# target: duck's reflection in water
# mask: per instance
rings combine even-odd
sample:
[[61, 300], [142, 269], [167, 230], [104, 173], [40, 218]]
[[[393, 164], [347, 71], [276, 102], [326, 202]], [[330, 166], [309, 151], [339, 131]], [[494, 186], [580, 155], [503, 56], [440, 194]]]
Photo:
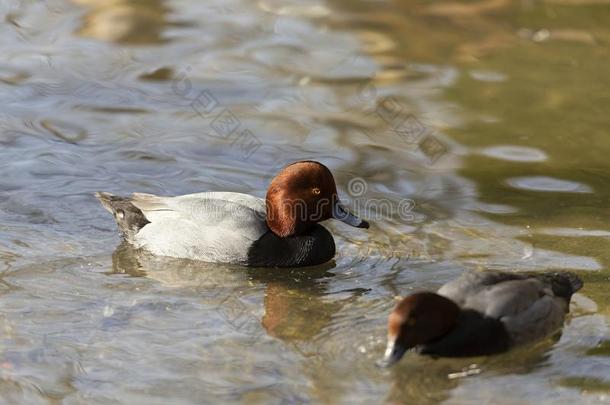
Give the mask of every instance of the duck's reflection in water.
[[[393, 382], [392, 387], [387, 397], [387, 403], [405, 403], [434, 404], [447, 400], [460, 391], [451, 392], [460, 386], [471, 383], [485, 385], [484, 379], [505, 375], [524, 374], [529, 374], [548, 363], [553, 346], [559, 339], [562, 334], [559, 333], [543, 341], [512, 350], [502, 354], [484, 357], [444, 358], [437, 358], [410, 353], [403, 358], [391, 371]], [[477, 399], [483, 403], [493, 403], [500, 399], [491, 397], [492, 392], [479, 392]]]
[[[112, 271], [107, 274], [125, 274], [135, 277], [146, 277], [161, 282], [164, 286], [183, 289], [185, 294], [197, 294], [198, 298], [215, 307], [229, 325], [240, 332], [249, 334], [266, 333], [270, 336], [281, 340], [294, 342], [311, 340], [330, 323], [333, 315], [342, 308], [343, 303], [323, 299], [328, 287], [328, 278], [335, 275], [329, 271], [335, 267], [334, 260], [319, 266], [296, 269], [256, 268], [248, 268], [232, 265], [199, 262], [181, 259], [158, 257], [134, 248], [126, 243], [122, 243], [114, 250]], [[263, 310], [259, 304], [262, 296]]]
[[137, 45], [161, 43], [165, 42], [162, 36], [165, 29], [170, 24], [167, 20], [170, 10], [163, 0], [72, 0], [77, 4], [89, 7], [89, 11], [84, 15], [82, 25], [76, 33], [82, 36], [110, 42]]
[[309, 268], [295, 269], [254, 269], [250, 272], [254, 278], [266, 285], [264, 301], [264, 313], [261, 323], [268, 335], [286, 341], [307, 341], [313, 339], [326, 326], [331, 322], [332, 315], [340, 309], [340, 304], [322, 299], [328, 288], [327, 278], [335, 275], [328, 271], [336, 266], [332, 261], [323, 265]]

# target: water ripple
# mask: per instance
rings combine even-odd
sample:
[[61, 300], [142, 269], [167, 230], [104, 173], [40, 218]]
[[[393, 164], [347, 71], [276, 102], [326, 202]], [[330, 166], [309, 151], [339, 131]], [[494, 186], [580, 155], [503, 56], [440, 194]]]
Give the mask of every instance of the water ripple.
[[553, 192], [578, 193], [592, 193], [593, 191], [590, 186], [574, 181], [560, 179], [544, 176], [528, 176], [524, 177], [518, 177], [507, 179], [506, 183], [512, 187], [530, 191]]

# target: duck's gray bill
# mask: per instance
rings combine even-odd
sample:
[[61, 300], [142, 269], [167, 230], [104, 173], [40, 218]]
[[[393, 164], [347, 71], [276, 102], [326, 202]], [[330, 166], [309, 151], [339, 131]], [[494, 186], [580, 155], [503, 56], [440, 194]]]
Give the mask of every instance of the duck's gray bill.
[[346, 210], [339, 202], [338, 202], [333, 205], [332, 213], [332, 217], [354, 227], [369, 229], [369, 223], [359, 218]]
[[387, 367], [391, 366], [400, 360], [407, 351], [403, 346], [394, 342], [388, 342], [388, 344], [384, 356], [385, 357], [376, 364], [380, 367]]

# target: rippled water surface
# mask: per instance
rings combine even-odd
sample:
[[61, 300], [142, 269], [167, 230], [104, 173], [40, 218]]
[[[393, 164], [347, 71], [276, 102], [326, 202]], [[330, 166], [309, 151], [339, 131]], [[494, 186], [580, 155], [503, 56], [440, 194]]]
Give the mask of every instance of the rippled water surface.
[[[597, 403], [610, 402], [610, 217], [608, 208], [610, 199], [610, 73], [610, 4], [607, 0], [481, 1], [245, 1], [78, 0], [10, 1], [0, 2], [0, 277], [0, 395], [5, 403], [215, 403], [224, 402], [297, 403]], [[230, 190], [263, 196], [270, 179], [285, 163], [306, 158], [320, 160], [333, 170], [343, 199], [374, 224], [368, 232], [330, 223], [339, 251], [334, 261], [315, 269], [261, 270], [145, 257], [122, 247], [112, 219], [93, 198], [92, 192], [181, 194], [209, 190]], [[561, 337], [495, 357], [455, 360], [432, 359], [410, 354], [393, 370], [380, 370], [374, 365], [384, 349], [386, 317], [398, 297], [416, 289], [434, 288], [470, 268], [518, 270], [570, 269], [581, 274], [587, 286], [573, 299], [572, 314]]]

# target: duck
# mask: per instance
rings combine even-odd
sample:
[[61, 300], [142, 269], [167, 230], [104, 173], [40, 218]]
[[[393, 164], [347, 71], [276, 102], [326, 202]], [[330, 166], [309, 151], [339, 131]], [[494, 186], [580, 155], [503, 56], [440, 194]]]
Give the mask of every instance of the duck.
[[253, 267], [301, 267], [318, 265], [330, 261], [335, 255], [335, 244], [332, 234], [318, 223], [333, 218], [357, 228], [369, 228], [369, 223], [348, 211], [339, 199], [334, 178], [330, 170], [319, 162], [308, 160], [295, 162], [285, 167], [272, 179], [264, 199], [249, 194], [213, 191], [177, 196], [160, 196], [136, 192], [129, 197], [117, 196], [107, 192], [96, 192], [95, 196], [104, 208], [113, 215], [122, 237], [130, 246], [155, 255], [217, 263], [235, 264]]
[[583, 286], [582, 280], [572, 272], [555, 272], [523, 273], [499, 271], [473, 271], [465, 271], [461, 276], [445, 284], [436, 292], [423, 291], [412, 294], [401, 300], [388, 317], [388, 339], [384, 357], [378, 365], [387, 367], [399, 361], [408, 350], [437, 357], [462, 357], [491, 355], [507, 351], [514, 347], [537, 341], [552, 335], [562, 328], [572, 295]]

